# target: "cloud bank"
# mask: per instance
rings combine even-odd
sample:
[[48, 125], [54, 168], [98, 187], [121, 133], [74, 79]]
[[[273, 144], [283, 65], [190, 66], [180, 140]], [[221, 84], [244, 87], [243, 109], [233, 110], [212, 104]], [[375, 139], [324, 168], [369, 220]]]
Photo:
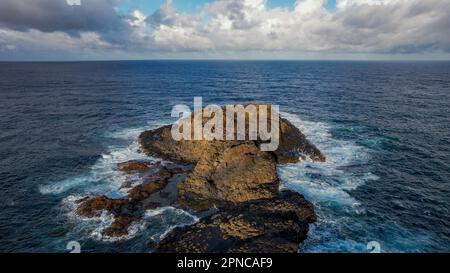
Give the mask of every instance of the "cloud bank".
[[126, 14], [119, 12], [120, 0], [83, 0], [79, 1], [55, 0], [1, 0], [0, 5], [0, 59], [29, 58], [58, 58], [62, 56], [87, 59], [150, 58], [177, 56], [244, 56], [249, 53], [264, 56], [270, 54], [288, 57], [299, 53], [329, 56], [360, 54], [413, 54], [450, 56], [450, 0], [337, 0], [335, 9], [325, 9], [326, 0], [298, 0], [292, 8], [269, 8], [266, 0], [218, 0], [203, 5], [198, 14], [185, 13], [176, 9], [172, 1], [167, 0], [163, 6], [152, 14], [145, 14], [138, 9]]

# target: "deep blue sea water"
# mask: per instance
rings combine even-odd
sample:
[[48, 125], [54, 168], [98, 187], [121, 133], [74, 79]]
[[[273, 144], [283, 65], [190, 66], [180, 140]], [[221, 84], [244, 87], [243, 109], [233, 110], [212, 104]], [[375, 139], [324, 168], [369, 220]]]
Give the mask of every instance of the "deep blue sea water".
[[378, 241], [383, 252], [444, 252], [450, 249], [450, 62], [311, 62], [142, 61], [138, 62], [26, 63], [0, 63], [0, 252], [66, 252], [66, 244], [73, 240], [79, 241], [84, 252], [146, 252], [149, 238], [161, 238], [173, 226], [195, 222], [195, 217], [181, 210], [169, 207], [147, 212], [146, 220], [134, 226], [130, 236], [118, 242], [102, 237], [101, 230], [110, 220], [107, 215], [93, 220], [78, 219], [72, 212], [73, 200], [86, 194], [113, 194], [126, 177], [114, 170], [115, 163], [142, 157], [137, 150], [136, 136], [142, 131], [175, 121], [170, 116], [171, 107], [179, 102], [193, 106], [193, 96], [202, 96], [205, 103], [232, 104], [256, 101], [279, 104], [282, 114], [300, 128], [327, 156], [328, 162], [324, 164], [306, 162], [278, 167], [283, 186], [299, 191], [315, 204], [318, 218], [301, 250], [305, 252], [367, 252], [366, 246], [369, 241]]

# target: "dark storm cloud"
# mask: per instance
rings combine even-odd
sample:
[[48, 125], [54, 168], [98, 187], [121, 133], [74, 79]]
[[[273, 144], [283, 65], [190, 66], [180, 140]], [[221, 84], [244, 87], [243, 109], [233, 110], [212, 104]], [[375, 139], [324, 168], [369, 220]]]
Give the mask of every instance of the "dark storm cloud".
[[62, 31], [70, 34], [75, 35], [83, 31], [93, 31], [107, 34], [111, 32], [123, 31], [127, 26], [124, 21], [117, 13], [113, 7], [119, 2], [116, 0], [82, 0], [80, 5], [68, 5], [66, 0], [0, 0], [0, 26], [6, 27], [12, 29], [25, 31], [30, 29], [34, 29], [45, 32]]

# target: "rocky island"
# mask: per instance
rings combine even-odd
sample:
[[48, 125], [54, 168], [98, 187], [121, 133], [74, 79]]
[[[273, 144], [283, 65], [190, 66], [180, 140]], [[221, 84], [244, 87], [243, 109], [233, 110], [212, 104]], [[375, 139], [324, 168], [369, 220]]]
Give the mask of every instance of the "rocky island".
[[156, 242], [150, 241], [148, 246], [156, 252], [297, 252], [299, 246], [306, 238], [309, 224], [315, 221], [314, 206], [297, 193], [286, 190], [281, 190], [276, 168], [278, 164], [296, 163], [301, 160], [325, 161], [325, 157], [300, 131], [286, 119], [280, 118], [279, 123], [280, 138], [278, 149], [270, 152], [260, 150], [261, 140], [181, 140], [177, 141], [172, 138], [170, 125], [141, 133], [139, 140], [142, 152], [151, 157], [165, 160], [161, 162], [147, 161], [131, 161], [118, 164], [119, 171], [139, 174], [143, 183], [130, 189], [126, 198], [112, 199], [105, 196], [86, 197], [78, 201], [77, 215], [94, 218], [106, 210], [114, 216], [114, 221], [110, 227], [103, 231], [106, 236], [119, 237], [126, 235], [131, 224], [141, 219], [146, 210], [168, 205], [181, 208], [197, 215], [200, 219], [197, 223], [190, 226], [176, 228], [160, 241]]

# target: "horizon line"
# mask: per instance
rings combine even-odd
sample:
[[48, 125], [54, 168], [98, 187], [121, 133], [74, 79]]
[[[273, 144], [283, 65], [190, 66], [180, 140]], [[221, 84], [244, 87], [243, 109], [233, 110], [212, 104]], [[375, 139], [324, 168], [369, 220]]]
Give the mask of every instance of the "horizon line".
[[181, 59], [173, 58], [162, 58], [160, 59], [111, 59], [73, 60], [0, 60], [0, 63], [69, 63], [92, 62], [139, 62], [162, 61], [216, 61], [239, 62], [245, 61], [252, 62], [256, 62], [263, 61], [270, 62], [268, 61], [297, 62], [450, 62], [450, 59], [383, 59], [281, 59], [239, 59], [203, 58], [205, 59], [199, 58], [179, 58]]

